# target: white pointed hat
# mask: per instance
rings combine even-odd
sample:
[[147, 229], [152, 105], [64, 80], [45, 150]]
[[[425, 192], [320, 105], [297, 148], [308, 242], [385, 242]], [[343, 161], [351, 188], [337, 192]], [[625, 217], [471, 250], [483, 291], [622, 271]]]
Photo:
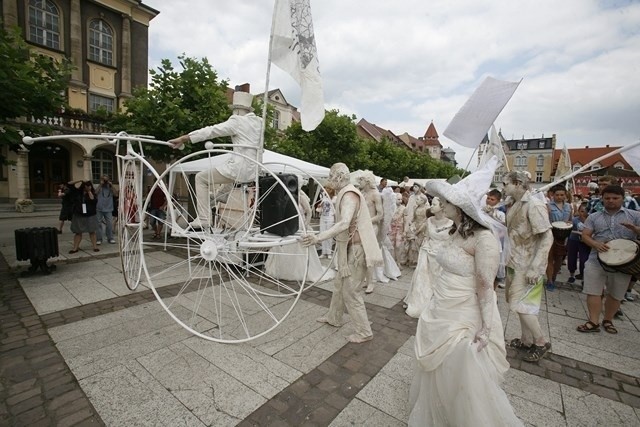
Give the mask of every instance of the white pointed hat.
[[428, 181], [425, 186], [428, 193], [433, 196], [446, 200], [459, 208], [481, 225], [491, 229], [492, 224], [495, 220], [483, 211], [481, 202], [483, 197], [489, 189], [499, 162], [497, 157], [493, 156], [484, 166], [454, 184], [442, 181]]

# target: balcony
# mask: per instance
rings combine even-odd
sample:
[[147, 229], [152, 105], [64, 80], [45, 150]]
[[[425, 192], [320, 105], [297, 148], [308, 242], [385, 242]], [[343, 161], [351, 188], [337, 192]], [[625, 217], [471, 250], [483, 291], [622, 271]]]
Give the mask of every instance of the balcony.
[[64, 134], [81, 133], [99, 134], [109, 131], [103, 121], [93, 116], [90, 116], [85, 113], [69, 112], [65, 112], [38, 119], [31, 117], [26, 119], [26, 122], [35, 125], [47, 126]]

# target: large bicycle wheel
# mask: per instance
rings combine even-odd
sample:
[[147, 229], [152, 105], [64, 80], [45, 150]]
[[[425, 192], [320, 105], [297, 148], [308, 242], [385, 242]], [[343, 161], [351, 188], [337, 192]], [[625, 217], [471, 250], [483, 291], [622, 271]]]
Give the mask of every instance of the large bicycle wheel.
[[118, 228], [120, 252], [123, 273], [126, 285], [131, 290], [135, 290], [140, 282], [142, 270], [140, 244], [141, 246], [143, 216], [142, 212], [143, 165], [141, 161], [135, 158], [122, 157], [118, 159], [120, 166], [120, 182], [118, 208]]
[[[298, 181], [295, 175], [276, 174], [254, 160], [237, 153], [216, 149], [191, 154], [175, 163], [162, 174], [151, 190], [150, 195], [159, 187], [168, 200], [166, 218], [155, 218], [163, 224], [166, 240], [140, 242], [142, 266], [147, 282], [163, 307], [177, 322], [193, 334], [212, 341], [230, 343], [247, 341], [266, 334], [283, 322], [295, 305], [304, 287], [309, 263], [309, 250], [300, 244], [300, 237], [306, 230], [297, 199]], [[202, 198], [198, 201], [195, 183], [201, 178], [193, 177], [193, 163], [188, 161], [206, 155], [204, 159], [197, 160], [199, 170], [218, 169], [224, 162], [241, 163], [251, 174], [244, 174], [244, 179], [215, 179], [219, 175], [203, 173], [209, 178]], [[279, 274], [269, 274], [264, 267], [271, 257], [282, 257], [287, 268]], [[194, 220], [198, 207], [202, 217], [210, 212], [208, 227], [197, 229], [188, 225]], [[151, 264], [154, 258], [162, 259], [160, 263]], [[151, 201], [148, 196], [144, 205], [144, 210]]]

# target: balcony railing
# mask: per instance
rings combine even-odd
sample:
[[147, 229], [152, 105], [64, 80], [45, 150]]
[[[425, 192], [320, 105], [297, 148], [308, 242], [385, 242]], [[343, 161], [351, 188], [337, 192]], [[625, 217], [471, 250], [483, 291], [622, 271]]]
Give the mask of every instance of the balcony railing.
[[108, 132], [108, 129], [102, 121], [93, 117], [87, 115], [75, 113], [61, 113], [58, 114], [37, 119], [33, 117], [28, 118], [27, 121], [32, 124], [47, 126], [65, 133], [92, 133], [99, 134], [104, 132]]

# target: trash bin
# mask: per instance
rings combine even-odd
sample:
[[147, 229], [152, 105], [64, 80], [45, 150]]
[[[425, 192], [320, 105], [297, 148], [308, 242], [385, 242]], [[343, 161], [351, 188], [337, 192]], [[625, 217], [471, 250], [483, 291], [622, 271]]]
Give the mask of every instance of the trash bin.
[[58, 230], [54, 227], [34, 227], [15, 230], [16, 258], [20, 261], [28, 260], [32, 263], [27, 272], [23, 272], [23, 275], [33, 274], [40, 268], [44, 274], [49, 274], [56, 269], [55, 265], [47, 265], [47, 260], [52, 257], [56, 257], [59, 255], [58, 242]]

